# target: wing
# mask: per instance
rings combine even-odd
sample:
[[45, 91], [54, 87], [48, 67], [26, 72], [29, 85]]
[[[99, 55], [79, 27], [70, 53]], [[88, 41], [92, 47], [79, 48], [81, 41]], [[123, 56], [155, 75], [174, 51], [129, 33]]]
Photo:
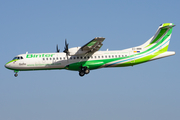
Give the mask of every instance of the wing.
[[82, 51], [87, 51], [88, 53], [91, 52], [95, 52], [99, 50], [102, 46], [103, 45], [102, 42], [103, 42], [105, 38], [101, 37], [97, 37], [95, 38], [80, 48]]

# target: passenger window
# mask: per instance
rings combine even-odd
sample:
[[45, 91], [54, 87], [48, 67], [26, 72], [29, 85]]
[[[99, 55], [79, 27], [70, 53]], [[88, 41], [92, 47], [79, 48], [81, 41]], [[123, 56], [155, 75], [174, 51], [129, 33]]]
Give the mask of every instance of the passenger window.
[[104, 57], [107, 58], [107, 56]]
[[121, 57], [120, 54], [119, 57]]
[[86, 57], [83, 58], [86, 59]]
[[73, 58], [76, 59], [76, 57]]
[[112, 55], [112, 58], [114, 58], [114, 55]]
[[83, 59], [82, 55], [80, 58]]
[[45, 60], [45, 58], [42, 59]]
[[110, 58], [111, 58], [110, 54], [109, 57]]
[[97, 57], [100, 58], [100, 56]]
[[52, 59], [51, 57], [50, 60]]
[[88, 60], [90, 58], [88, 55]]
[[58, 56], [56, 59], [58, 60]]
[[124, 55], [121, 56], [124, 57]]
[[22, 59], [23, 59], [22, 55], [21, 58]]
[[93, 58], [93, 56], [90, 57]]
[[96, 58], [96, 56], [93, 57]]
[[48, 58], [45, 59], [48, 60]]
[[124, 56], [127, 57], [127, 55]]
[[52, 59], [55, 60], [55, 58]]
[[102, 57], [103, 59], [103, 56]]
[[65, 57], [62, 58], [65, 60]]
[[62, 59], [60, 56], [60, 61]]
[[117, 55], [114, 56], [117, 58]]
[[79, 57], [76, 58], [79, 59]]

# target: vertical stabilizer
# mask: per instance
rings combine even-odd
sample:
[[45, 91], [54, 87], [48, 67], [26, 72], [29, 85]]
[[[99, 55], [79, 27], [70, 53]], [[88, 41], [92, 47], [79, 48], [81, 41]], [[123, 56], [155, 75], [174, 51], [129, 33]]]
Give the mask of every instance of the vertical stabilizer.
[[[150, 38], [147, 42], [140, 46], [142, 48], [145, 50], [150, 49], [148, 48], [152, 48], [159, 45], [157, 45], [157, 44], [161, 45], [160, 49], [164, 49], [162, 48], [166, 47], [166, 52], [168, 48], [168, 47], [172, 32], [172, 30], [175, 25], [172, 23], [163, 23], [165, 24], [161, 24], [157, 30], [154, 36]], [[160, 43], [164, 43], [163, 47], [162, 44]]]

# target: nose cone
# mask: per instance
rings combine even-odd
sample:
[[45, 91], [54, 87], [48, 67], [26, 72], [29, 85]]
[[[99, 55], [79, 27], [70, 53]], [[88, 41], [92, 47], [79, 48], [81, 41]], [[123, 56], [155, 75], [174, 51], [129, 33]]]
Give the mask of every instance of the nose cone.
[[6, 62], [5, 66], [8, 70], [9, 69], [12, 67], [12, 62], [11, 61], [7, 63]]
[[10, 68], [8, 67], [10, 66], [8, 62], [6, 65], [5, 63], [5, 67], [8, 68]]

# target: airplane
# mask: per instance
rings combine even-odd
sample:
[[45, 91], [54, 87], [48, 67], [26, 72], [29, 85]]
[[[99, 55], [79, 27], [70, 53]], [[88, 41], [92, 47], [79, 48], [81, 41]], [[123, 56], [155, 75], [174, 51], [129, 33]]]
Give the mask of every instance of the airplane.
[[101, 69], [99, 68], [118, 67], [123, 67], [136, 65], [150, 61], [162, 58], [169, 56], [175, 55], [175, 51], [168, 51], [168, 48], [172, 32], [172, 30], [175, 25], [172, 23], [164, 23], [159, 26], [154, 36], [153, 36], [147, 41], [143, 44], [139, 46], [134, 47], [122, 50], [117, 50], [109, 51], [108, 49], [105, 51], [99, 51], [103, 44], [101, 43], [106, 39], [102, 37], [97, 37], [92, 40], [83, 46], [81, 47], [74, 47], [69, 49], [68, 47], [69, 45], [65, 39], [65, 44], [64, 51], [62, 52], [58, 49], [58, 45], [56, 46], [56, 50], [57, 49], [55, 53], [30, 53], [26, 52], [26, 54], [21, 54], [16, 56], [12, 60], [5, 64], [6, 68], [14, 71], [15, 72], [14, 76], [17, 77], [19, 71], [45, 70], [58, 70], [63, 69], [75, 71], [79, 71], [79, 75], [82, 77], [86, 74], [90, 73], [90, 70]]

